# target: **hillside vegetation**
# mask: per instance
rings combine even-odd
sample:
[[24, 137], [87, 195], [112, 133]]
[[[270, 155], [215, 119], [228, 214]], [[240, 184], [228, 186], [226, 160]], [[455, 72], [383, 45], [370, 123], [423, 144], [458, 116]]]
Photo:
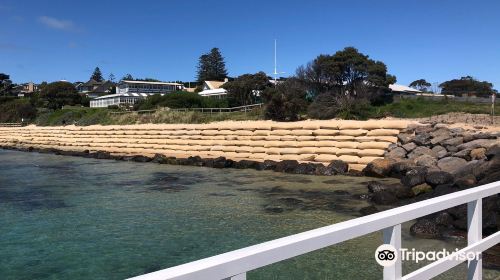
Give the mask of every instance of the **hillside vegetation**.
[[[160, 123], [203, 123], [228, 120], [257, 120], [264, 119], [264, 110], [260, 108], [247, 112], [215, 113], [206, 113], [190, 111], [186, 112], [177, 112], [165, 110], [159, 110], [153, 113], [128, 112], [118, 113], [110, 109], [100, 108], [82, 108], [70, 108], [40, 113], [34, 122], [38, 125], [52, 126], [56, 125], [67, 124], [87, 125], [98, 124], [106, 125], [115, 124]], [[408, 118], [421, 118], [444, 114], [452, 112], [459, 112], [475, 114], [490, 114], [490, 104], [484, 104], [468, 103], [452, 101], [434, 101], [418, 98], [416, 99], [403, 99], [397, 102], [380, 106], [362, 105], [352, 108], [347, 111], [341, 112], [340, 116], [345, 119], [356, 119], [360, 120], [369, 119], [374, 119], [387, 117]], [[301, 115], [303, 119], [308, 118], [305, 112]]]

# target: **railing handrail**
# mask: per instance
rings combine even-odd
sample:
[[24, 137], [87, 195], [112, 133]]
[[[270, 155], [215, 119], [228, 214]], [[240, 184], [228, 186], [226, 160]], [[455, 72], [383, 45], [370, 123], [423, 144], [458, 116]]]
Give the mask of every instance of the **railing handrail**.
[[224, 279], [243, 274], [249, 271], [291, 258], [374, 232], [392, 227], [411, 220], [446, 209], [463, 204], [473, 202], [500, 192], [500, 181], [481, 186], [429, 199], [358, 218], [281, 238], [188, 263], [131, 278], [136, 280], [171, 279], [179, 280], [184, 279]]

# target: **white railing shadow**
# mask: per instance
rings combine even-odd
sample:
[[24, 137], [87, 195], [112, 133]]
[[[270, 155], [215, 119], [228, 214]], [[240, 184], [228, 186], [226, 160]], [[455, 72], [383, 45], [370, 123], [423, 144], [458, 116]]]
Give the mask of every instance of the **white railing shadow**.
[[[482, 198], [498, 194], [500, 190], [500, 181], [445, 195], [366, 216], [270, 241], [181, 265], [139, 276], [129, 279], [140, 280], [224, 279], [241, 280], [246, 279], [246, 272], [313, 251], [374, 232], [382, 230], [383, 234], [383, 243], [393, 245], [397, 250], [398, 260], [393, 266], [384, 267], [383, 279], [430, 279], [464, 262], [454, 258], [455, 254], [473, 252], [479, 255], [478, 259], [468, 262], [468, 279], [482, 280], [482, 266], [481, 253], [500, 242], [500, 231], [482, 240]], [[457, 252], [423, 267], [403, 277], [401, 258], [399, 250], [401, 246], [401, 224], [411, 220], [466, 203], [468, 204], [468, 246]]]

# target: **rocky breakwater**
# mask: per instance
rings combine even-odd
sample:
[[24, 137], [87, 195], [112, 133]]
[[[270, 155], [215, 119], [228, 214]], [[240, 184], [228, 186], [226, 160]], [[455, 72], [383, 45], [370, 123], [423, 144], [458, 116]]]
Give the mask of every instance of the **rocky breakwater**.
[[[387, 205], [397, 206], [423, 200], [493, 182], [500, 180], [500, 133], [469, 130], [461, 128], [455, 128], [449, 129], [445, 124], [430, 124], [426, 125], [413, 125], [401, 131], [398, 137], [398, 142], [389, 147], [384, 159], [378, 159], [367, 165], [363, 173], [368, 176], [400, 178], [400, 184], [386, 185], [376, 182], [371, 182], [368, 186], [372, 201], [376, 208], [383, 208]], [[467, 205], [461, 205], [419, 219], [412, 225], [410, 230], [413, 235], [423, 238], [438, 238], [461, 239], [466, 238], [467, 222]], [[499, 227], [500, 202], [497, 196], [493, 196], [483, 199], [483, 235], [486, 236], [497, 231]], [[500, 268], [500, 248], [494, 248], [485, 253], [485, 266]]]

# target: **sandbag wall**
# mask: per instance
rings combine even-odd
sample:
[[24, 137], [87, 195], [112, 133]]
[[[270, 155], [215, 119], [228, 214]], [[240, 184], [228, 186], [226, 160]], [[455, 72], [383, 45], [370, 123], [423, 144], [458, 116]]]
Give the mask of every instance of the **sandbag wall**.
[[381, 120], [377, 121], [353, 121], [329, 120], [327, 121], [305, 121], [289, 123], [266, 121], [225, 122], [205, 124], [150, 124], [111, 126], [89, 126], [39, 127], [35, 126], [0, 128], [0, 146], [26, 148], [52, 148], [71, 151], [105, 151], [114, 154], [151, 156], [158, 153], [179, 158], [194, 156], [205, 158], [213, 158], [221, 156], [235, 160], [249, 159], [259, 161], [268, 160], [296, 160], [302, 162], [317, 162], [327, 164], [333, 160], [339, 159], [349, 163], [350, 168], [361, 169], [374, 159], [382, 158], [389, 145], [397, 142], [397, 134], [409, 125], [408, 121]]

